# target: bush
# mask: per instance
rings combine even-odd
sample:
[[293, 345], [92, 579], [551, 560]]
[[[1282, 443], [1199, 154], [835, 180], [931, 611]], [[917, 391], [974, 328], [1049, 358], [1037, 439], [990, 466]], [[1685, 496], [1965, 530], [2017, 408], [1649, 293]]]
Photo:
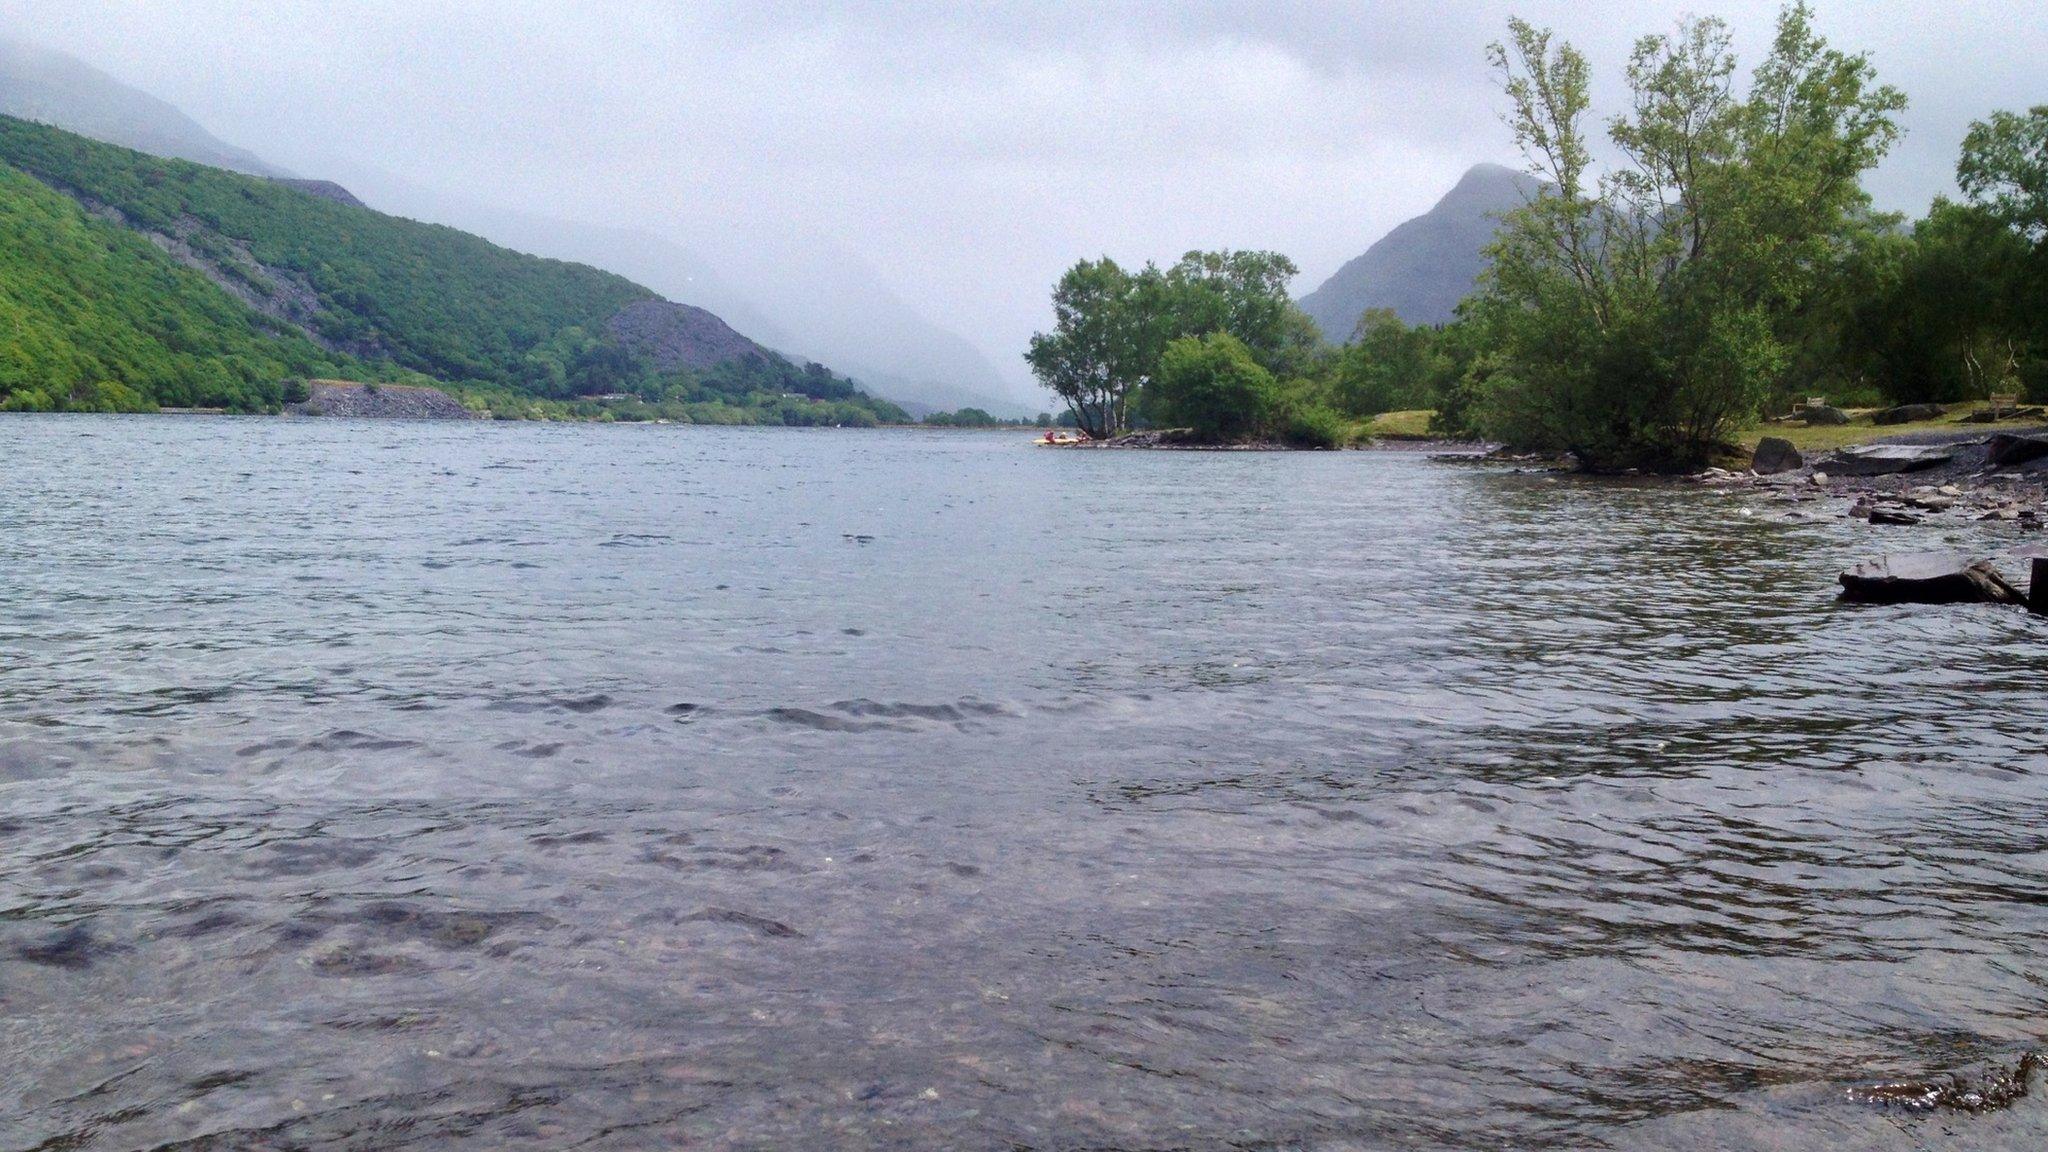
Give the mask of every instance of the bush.
[[1320, 404], [1293, 406], [1279, 424], [1279, 438], [1293, 447], [1331, 449], [1342, 447], [1349, 439], [1349, 427], [1344, 418], [1329, 408]]
[[1148, 388], [1144, 404], [1160, 425], [1189, 428], [1200, 441], [1223, 442], [1245, 439], [1264, 432], [1271, 425], [1279, 397], [1272, 375], [1256, 363], [1245, 343], [1226, 333], [1218, 332], [1199, 338], [1184, 338], [1170, 342], [1162, 356], [1159, 371]]

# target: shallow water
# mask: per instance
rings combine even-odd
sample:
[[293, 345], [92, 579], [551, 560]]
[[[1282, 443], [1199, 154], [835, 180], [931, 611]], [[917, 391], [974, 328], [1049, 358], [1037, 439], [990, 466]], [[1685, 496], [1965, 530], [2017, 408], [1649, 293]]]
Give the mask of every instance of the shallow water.
[[1785, 523], [1740, 496], [1559, 481], [1390, 454], [1209, 455], [1040, 452], [1007, 435], [73, 417], [0, 420], [0, 1149], [79, 1149], [1973, 1147], [2038, 1148], [2048, 1133], [2048, 1098], [1985, 1115], [1906, 1116], [1847, 1101], [1846, 1084], [2007, 1063], [2048, 1035], [2048, 623], [2007, 608], [1838, 608], [1832, 577], [1879, 539], [1861, 523]]

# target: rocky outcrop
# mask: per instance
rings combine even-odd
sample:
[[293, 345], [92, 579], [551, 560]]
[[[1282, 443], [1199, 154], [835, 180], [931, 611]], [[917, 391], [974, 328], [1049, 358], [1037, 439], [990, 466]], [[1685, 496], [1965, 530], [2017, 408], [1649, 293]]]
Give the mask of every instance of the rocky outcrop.
[[626, 306], [607, 323], [608, 334], [627, 350], [650, 359], [662, 372], [683, 368], [699, 370], [748, 356], [765, 354], [764, 348], [732, 329], [719, 317], [703, 309], [659, 299], [647, 299]]
[[1759, 475], [1767, 476], [1798, 470], [1804, 466], [1803, 457], [1789, 441], [1781, 438], [1765, 437], [1760, 442], [1753, 456], [1752, 469]]
[[2007, 434], [2002, 433], [1989, 437], [1986, 443], [1987, 463], [1994, 468], [2015, 467], [2048, 456], [2048, 436]]
[[1909, 404], [1882, 410], [1871, 415], [1873, 424], [1887, 426], [1934, 420], [1939, 419], [1944, 413], [1943, 406], [1936, 404]]
[[368, 384], [340, 381], [314, 381], [309, 383], [307, 401], [286, 407], [289, 414], [365, 419], [465, 420], [479, 418], [452, 396], [435, 388], [385, 384]]
[[1827, 462], [1826, 469], [1833, 476], [1874, 476], [1913, 472], [1940, 466], [1955, 457], [1955, 449], [1949, 446], [1931, 445], [1880, 444], [1843, 449]]
[[1838, 577], [1843, 589], [1839, 598], [1845, 601], [1888, 604], [2025, 603], [2027, 599], [1987, 561], [1970, 561], [1958, 553], [1933, 552], [1893, 555], [1860, 564]]
[[1805, 408], [1798, 416], [1808, 425], [1840, 426], [1849, 424], [1852, 420], [1847, 413], [1840, 409], [1830, 406]]

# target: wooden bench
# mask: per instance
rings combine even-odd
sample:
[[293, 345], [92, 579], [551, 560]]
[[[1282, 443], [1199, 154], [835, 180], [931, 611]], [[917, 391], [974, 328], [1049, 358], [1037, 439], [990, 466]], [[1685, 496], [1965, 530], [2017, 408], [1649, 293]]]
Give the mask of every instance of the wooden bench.
[[2019, 396], [2015, 393], [1993, 393], [1988, 398], [1989, 411], [1995, 416], [2016, 412], [2019, 406]]

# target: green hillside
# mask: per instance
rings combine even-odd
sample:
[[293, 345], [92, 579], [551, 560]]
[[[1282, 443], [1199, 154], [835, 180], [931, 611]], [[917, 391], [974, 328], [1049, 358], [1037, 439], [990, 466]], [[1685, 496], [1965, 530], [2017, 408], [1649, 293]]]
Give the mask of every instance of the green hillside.
[[0, 334], [0, 402], [26, 407], [98, 407], [92, 388], [105, 381], [123, 406], [188, 405], [262, 409], [288, 398], [294, 377], [429, 378], [497, 411], [533, 415], [604, 415], [586, 396], [630, 396], [614, 416], [790, 423], [862, 423], [901, 418], [902, 412], [816, 365], [799, 366], [741, 336], [707, 313], [663, 302], [650, 290], [595, 268], [516, 253], [454, 229], [396, 218], [259, 178], [141, 153], [0, 115], [0, 203], [9, 242], [0, 256], [0, 316], [21, 321]]
[[319, 296], [319, 311], [307, 318], [316, 334], [353, 352], [389, 360], [446, 381], [474, 380], [509, 385], [520, 383], [525, 355], [569, 327], [596, 331], [625, 305], [654, 295], [629, 281], [591, 268], [523, 256], [453, 229], [403, 220], [298, 192], [276, 183], [181, 161], [168, 161], [25, 121], [0, 119], [0, 160], [44, 182], [120, 212], [130, 226], [189, 244], [194, 254], [270, 298], [297, 279]]
[[135, 410], [163, 405], [232, 407], [245, 410], [277, 405], [284, 399], [286, 379], [345, 374], [349, 365], [303, 337], [264, 330], [263, 318], [195, 272], [180, 266], [143, 237], [113, 224], [88, 219], [74, 202], [18, 172], [0, 165], [0, 407]]

